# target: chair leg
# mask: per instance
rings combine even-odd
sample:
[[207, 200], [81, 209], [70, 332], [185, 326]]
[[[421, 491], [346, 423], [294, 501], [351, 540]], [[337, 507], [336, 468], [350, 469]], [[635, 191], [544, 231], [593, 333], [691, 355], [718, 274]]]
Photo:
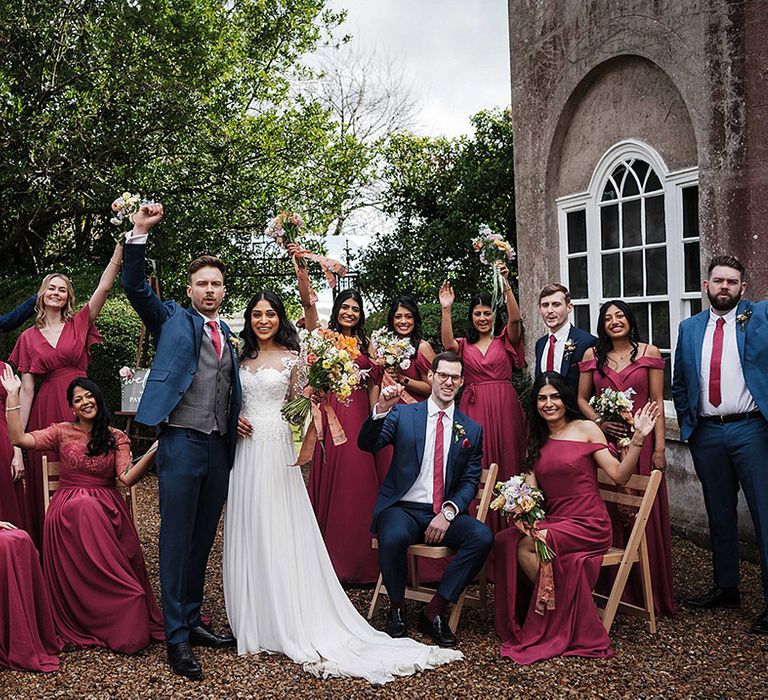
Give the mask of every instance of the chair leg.
[[139, 521], [137, 509], [138, 502], [137, 495], [137, 490], [135, 485], [130, 487], [127, 496], [128, 501], [129, 499], [129, 507], [135, 528], [136, 528], [138, 532], [139, 525]]
[[383, 578], [380, 573], [376, 585], [374, 589], [373, 597], [369, 609], [367, 619], [370, 621], [373, 617], [378, 607], [379, 603], [379, 598], [381, 594], [381, 590], [383, 586]]
[[650, 634], [656, 634], [655, 609], [653, 595], [647, 540], [644, 534], [640, 548], [640, 562], [643, 591], [644, 605], [648, 617], [649, 629]]
[[415, 589], [420, 589], [420, 583], [418, 558], [410, 553], [408, 555], [408, 566], [410, 577], [411, 582], [411, 586]]
[[454, 605], [448, 622], [451, 631], [455, 634], [458, 626], [463, 607], [466, 594], [466, 588], [462, 593], [457, 601]]

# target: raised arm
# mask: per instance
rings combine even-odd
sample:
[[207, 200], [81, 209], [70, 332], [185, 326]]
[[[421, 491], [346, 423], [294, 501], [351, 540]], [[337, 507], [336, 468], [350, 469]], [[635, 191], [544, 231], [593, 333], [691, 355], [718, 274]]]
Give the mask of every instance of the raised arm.
[[454, 337], [452, 323], [452, 307], [455, 300], [455, 295], [450, 282], [446, 280], [441, 286], [439, 292], [439, 299], [441, 306], [441, 340], [444, 350], [456, 352], [459, 350], [459, 346]]
[[504, 298], [508, 317], [507, 328], [507, 334], [510, 341], [513, 345], [517, 344], [521, 337], [521, 315], [519, 306], [509, 281], [509, 268], [503, 263], [497, 263], [501, 274], [504, 280]]
[[100, 278], [98, 286], [89, 299], [89, 318], [92, 324], [96, 320], [108, 297], [119, 271], [123, 256], [123, 247], [121, 243], [117, 243], [110, 259]]
[[399, 417], [399, 410], [398, 403], [404, 389], [401, 385], [387, 386], [382, 390], [378, 401], [373, 408], [372, 414], [368, 416], [361, 429], [358, 438], [358, 449], [374, 453], [386, 446], [393, 443], [397, 429]]
[[[306, 267], [295, 265], [298, 284], [298, 290], [301, 303], [304, 310], [304, 327], [309, 331], [313, 330], [319, 326], [319, 319], [316, 306], [316, 302], [312, 297], [311, 285]], [[296, 244], [288, 244], [288, 252], [293, 256], [293, 250]]]
[[19, 395], [22, 384], [21, 380], [17, 377], [10, 366], [6, 364], [0, 381], [7, 392], [6, 407], [6, 415], [9, 439], [13, 445], [27, 449], [34, 449], [35, 445], [35, 438], [30, 434], [24, 432], [21, 421], [21, 406]]
[[4, 315], [0, 316], [0, 331], [5, 332], [13, 330], [17, 328], [33, 315], [37, 298], [36, 294], [30, 297], [25, 301], [13, 310]]

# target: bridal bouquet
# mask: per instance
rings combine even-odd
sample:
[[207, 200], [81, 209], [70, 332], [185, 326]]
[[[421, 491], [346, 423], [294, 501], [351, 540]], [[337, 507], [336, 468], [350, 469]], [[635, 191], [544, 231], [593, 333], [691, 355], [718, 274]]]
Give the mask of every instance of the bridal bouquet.
[[502, 298], [504, 286], [503, 279], [499, 270], [498, 262], [507, 263], [515, 258], [516, 254], [512, 245], [499, 234], [495, 233], [486, 225], [482, 225], [479, 230], [479, 235], [472, 240], [472, 248], [479, 253], [480, 261], [484, 264], [491, 265], [493, 270], [493, 307], [495, 308], [498, 302]]
[[114, 200], [111, 207], [113, 215], [109, 222], [117, 226], [121, 226], [126, 219], [131, 224], [133, 220], [133, 217], [139, 210], [144, 205], [152, 203], [150, 200], [142, 199], [138, 193], [133, 194], [126, 191], [119, 197]]
[[397, 336], [395, 333], [384, 327], [374, 331], [371, 335], [371, 339], [376, 355], [375, 362], [386, 367], [407, 370], [411, 364], [411, 358], [415, 353], [415, 349], [409, 338]]
[[[632, 431], [634, 422], [632, 413], [633, 405], [632, 395], [636, 393], [634, 389], [629, 388], [624, 391], [618, 391], [606, 387], [599, 396], [594, 396], [590, 399], [589, 404], [598, 416], [600, 422], [610, 421], [626, 424]], [[625, 437], [619, 440], [617, 444], [618, 448], [628, 448], [631, 438]]]

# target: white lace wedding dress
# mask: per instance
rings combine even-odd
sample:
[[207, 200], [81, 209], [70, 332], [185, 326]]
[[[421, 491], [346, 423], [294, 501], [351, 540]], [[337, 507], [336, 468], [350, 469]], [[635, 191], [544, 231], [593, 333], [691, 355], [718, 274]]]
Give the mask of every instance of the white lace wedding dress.
[[286, 397], [294, 395], [299, 385], [295, 353], [260, 352], [256, 367], [240, 369], [243, 395], [241, 413], [253, 424], [253, 435], [239, 441], [231, 475], [225, 520], [224, 551], [224, 591], [228, 618], [241, 654], [262, 652], [283, 653], [317, 677], [343, 676], [361, 677], [376, 685], [462, 658], [461, 652], [424, 645], [409, 639], [394, 639], [372, 628], [354, 607], [336, 577], [307, 494], [300, 469], [292, 465], [296, 459], [290, 429], [279, 413]]

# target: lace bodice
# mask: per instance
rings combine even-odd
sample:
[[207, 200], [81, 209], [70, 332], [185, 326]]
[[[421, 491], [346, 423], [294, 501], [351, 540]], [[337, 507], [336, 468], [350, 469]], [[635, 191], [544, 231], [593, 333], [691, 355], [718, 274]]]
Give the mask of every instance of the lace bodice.
[[250, 439], [264, 440], [282, 438], [290, 434], [290, 427], [282, 417], [280, 411], [286, 400], [294, 396], [301, 389], [299, 376], [298, 359], [296, 353], [262, 353], [255, 359], [248, 362], [240, 367], [240, 375], [242, 390], [241, 415], [249, 420], [254, 428]]

